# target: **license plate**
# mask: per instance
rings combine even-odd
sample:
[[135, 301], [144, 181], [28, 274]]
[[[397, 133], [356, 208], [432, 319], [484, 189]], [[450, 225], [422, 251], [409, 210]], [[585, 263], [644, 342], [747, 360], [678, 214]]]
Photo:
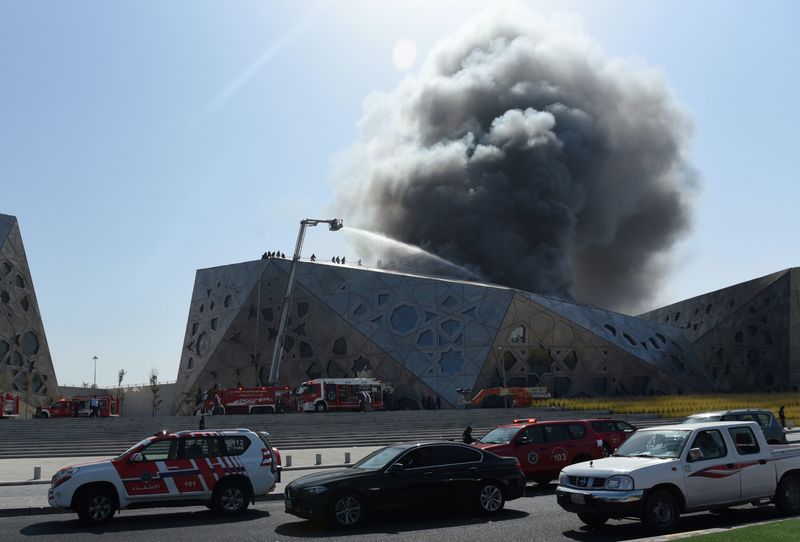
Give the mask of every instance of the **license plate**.
[[579, 505], [585, 504], [585, 495], [581, 494], [572, 493], [570, 496], [571, 500], [572, 503], [577, 504], [581, 504]]

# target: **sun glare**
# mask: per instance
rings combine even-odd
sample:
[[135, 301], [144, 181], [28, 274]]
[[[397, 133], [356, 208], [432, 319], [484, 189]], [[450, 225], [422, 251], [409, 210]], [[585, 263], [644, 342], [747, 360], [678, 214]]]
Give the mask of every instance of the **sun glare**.
[[395, 43], [392, 53], [392, 58], [394, 66], [401, 71], [405, 71], [412, 67], [416, 61], [417, 51], [416, 45], [414, 41], [408, 38], [403, 38]]

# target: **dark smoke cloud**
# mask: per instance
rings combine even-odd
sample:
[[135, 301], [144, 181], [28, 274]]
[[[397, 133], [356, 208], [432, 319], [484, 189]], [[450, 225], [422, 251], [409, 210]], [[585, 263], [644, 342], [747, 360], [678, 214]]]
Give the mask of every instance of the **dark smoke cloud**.
[[[337, 205], [348, 223], [422, 247], [473, 271], [492, 282], [534, 292], [573, 298], [616, 310], [637, 310], [653, 296], [669, 262], [670, 248], [688, 231], [690, 219], [689, 199], [696, 176], [686, 158], [686, 142], [690, 128], [662, 77], [650, 68], [606, 56], [572, 18], [545, 19], [524, 10], [486, 14], [437, 44], [418, 73], [405, 79], [393, 91], [368, 97], [357, 143], [342, 156]], [[385, 248], [360, 245], [361, 254], [389, 261], [402, 260], [402, 253]]]

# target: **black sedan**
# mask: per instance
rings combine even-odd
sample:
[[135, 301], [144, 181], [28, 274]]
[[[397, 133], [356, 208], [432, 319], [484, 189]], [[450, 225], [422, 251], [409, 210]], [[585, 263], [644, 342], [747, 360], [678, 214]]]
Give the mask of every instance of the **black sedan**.
[[363, 520], [368, 510], [379, 510], [416, 507], [428, 507], [460, 502], [472, 505], [478, 511], [485, 514], [494, 514], [502, 511], [505, 501], [521, 497], [525, 489], [525, 479], [516, 458], [499, 457], [493, 453], [456, 443], [433, 442], [429, 443], [404, 443], [386, 447], [376, 451], [350, 467], [301, 477], [288, 484], [285, 490], [285, 511], [301, 518], [327, 519], [337, 527], [353, 527]]

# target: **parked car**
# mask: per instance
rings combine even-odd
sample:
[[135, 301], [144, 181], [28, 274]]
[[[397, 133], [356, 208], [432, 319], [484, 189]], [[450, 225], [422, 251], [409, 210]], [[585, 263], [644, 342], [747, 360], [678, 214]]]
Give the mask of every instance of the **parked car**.
[[139, 442], [115, 459], [62, 468], [52, 478], [48, 499], [50, 506], [75, 510], [81, 521], [88, 524], [100, 524], [111, 520], [118, 509], [147, 507], [203, 504], [224, 515], [236, 515], [245, 512], [254, 497], [269, 493], [281, 479], [276, 450], [270, 446], [267, 433], [241, 429], [200, 431], [160, 432]]
[[547, 484], [558, 476], [559, 472], [564, 466], [603, 457], [603, 440], [591, 427], [587, 421], [570, 420], [548, 421], [538, 421], [534, 419], [514, 419], [513, 423], [496, 427], [472, 445], [478, 448], [489, 451], [501, 456], [509, 456], [517, 458], [527, 479], [532, 480], [539, 484]]
[[653, 534], [672, 530], [682, 513], [721, 509], [748, 503], [759, 505], [774, 502], [782, 513], [792, 515], [800, 513], [800, 445], [769, 446], [757, 423], [751, 422], [721, 422], [689, 423], [641, 429], [635, 433], [610, 457], [564, 468], [559, 477], [559, 485], [556, 491], [557, 502], [565, 510], [576, 513], [583, 522], [592, 527], [602, 525], [610, 518], [639, 518]]
[[499, 457], [493, 453], [456, 443], [429, 442], [396, 444], [376, 451], [348, 468], [308, 475], [292, 481], [285, 487], [285, 509], [287, 513], [306, 519], [326, 519], [336, 527], [349, 528], [361, 523], [369, 511], [394, 508], [426, 507], [438, 507], [445, 503], [467, 503], [483, 514], [495, 514], [502, 511], [505, 501], [522, 497], [526, 482], [516, 459]]
[[769, 444], [788, 444], [784, 428], [781, 425], [775, 418], [770, 411], [757, 409], [736, 409], [723, 411], [709, 412], [694, 414], [686, 418], [682, 423], [690, 423], [716, 421], [754, 421], [760, 426]]
[[627, 422], [621, 420], [606, 418], [598, 418], [596, 419], [589, 419], [585, 420], [592, 428], [603, 440], [603, 449], [606, 456], [610, 455], [638, 429]]

